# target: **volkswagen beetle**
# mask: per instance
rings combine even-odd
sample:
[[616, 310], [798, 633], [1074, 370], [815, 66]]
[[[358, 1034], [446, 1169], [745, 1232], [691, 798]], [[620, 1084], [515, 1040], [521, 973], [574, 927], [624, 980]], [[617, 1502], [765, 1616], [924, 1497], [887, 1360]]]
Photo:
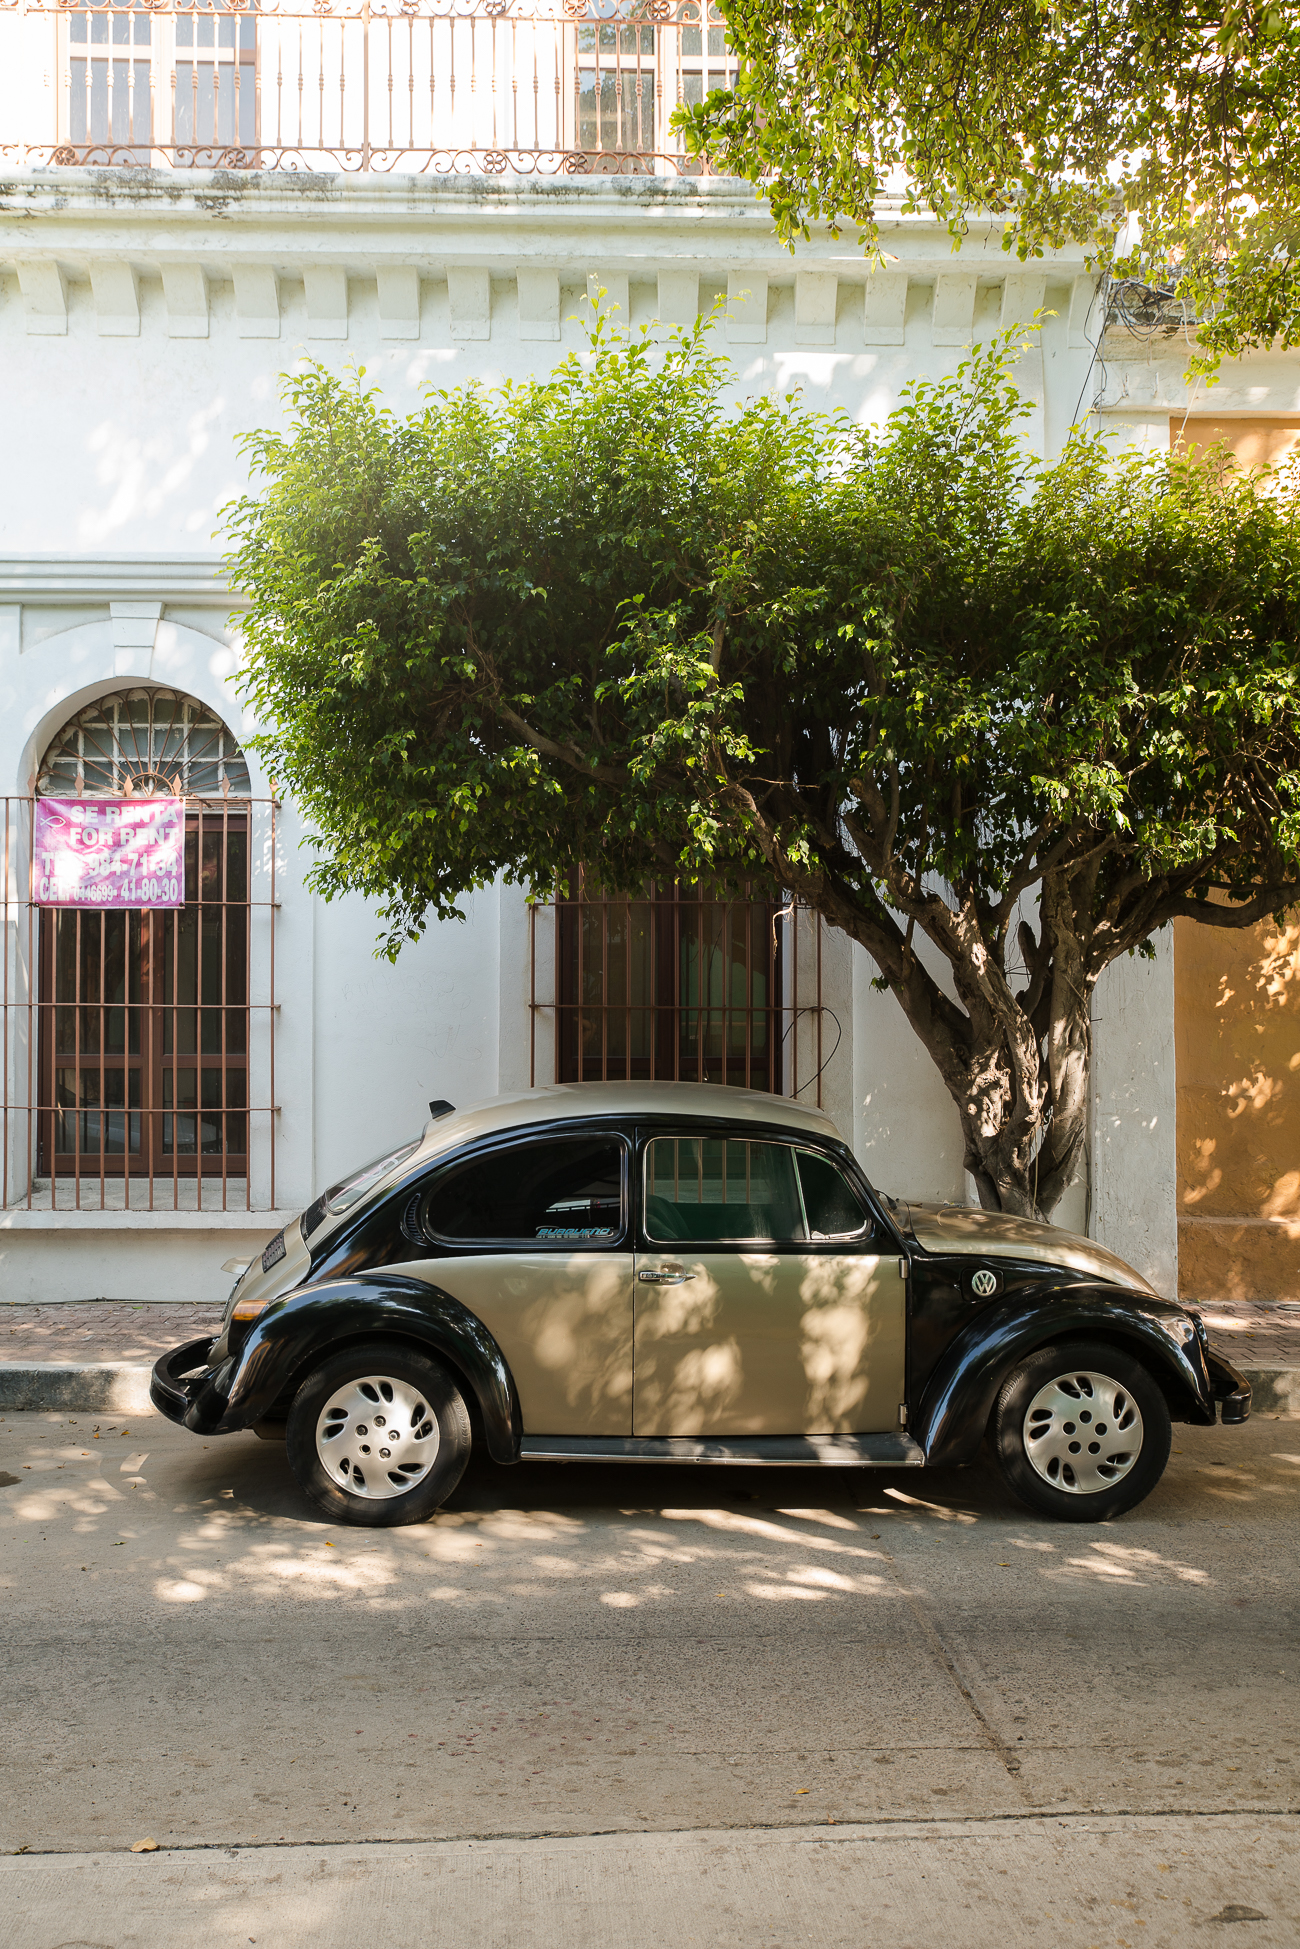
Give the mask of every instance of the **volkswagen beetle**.
[[882, 1467], [948, 1466], [973, 1461], [987, 1438], [1008, 1486], [1030, 1507], [1061, 1520], [1098, 1521], [1135, 1506], [1162, 1476], [1174, 1422], [1244, 1422], [1251, 1388], [1209, 1342], [1202, 1322], [1098, 1244], [1041, 1224], [960, 1207], [904, 1203], [876, 1192], [825, 1114], [773, 1096], [715, 1085], [564, 1085], [500, 1097], [459, 1112], [436, 1102], [422, 1134], [326, 1190], [239, 1275], [218, 1334], [177, 1348], [157, 1362], [150, 1392], [161, 1412], [202, 1436], [245, 1430], [283, 1440], [301, 1487], [337, 1521], [388, 1526], [425, 1520], [454, 1490], [476, 1441], [496, 1463], [551, 1459]]

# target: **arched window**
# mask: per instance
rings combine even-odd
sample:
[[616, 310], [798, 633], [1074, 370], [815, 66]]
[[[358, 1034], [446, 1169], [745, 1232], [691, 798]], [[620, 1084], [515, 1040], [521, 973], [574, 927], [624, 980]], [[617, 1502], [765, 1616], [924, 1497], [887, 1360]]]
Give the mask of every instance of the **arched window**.
[[248, 767], [236, 738], [207, 705], [170, 689], [133, 687], [87, 705], [62, 727], [43, 756], [36, 779], [38, 796], [95, 798], [171, 794], [186, 801], [185, 905], [177, 911], [92, 911], [45, 909], [40, 914], [40, 1173], [47, 1176], [245, 1177], [247, 1173], [250, 952]]
[[239, 745], [223, 722], [204, 703], [166, 688], [135, 688], [102, 698], [82, 709], [62, 727], [41, 760], [36, 789], [39, 796], [112, 796], [131, 793], [172, 794], [184, 797], [249, 796], [249, 771]]

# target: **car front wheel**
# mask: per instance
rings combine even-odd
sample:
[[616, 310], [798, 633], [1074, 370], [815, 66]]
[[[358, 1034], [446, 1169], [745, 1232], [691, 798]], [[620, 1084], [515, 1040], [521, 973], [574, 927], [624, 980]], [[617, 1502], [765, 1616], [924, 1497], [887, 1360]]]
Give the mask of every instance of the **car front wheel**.
[[336, 1521], [363, 1526], [400, 1526], [425, 1521], [454, 1491], [470, 1457], [471, 1427], [465, 1402], [452, 1376], [436, 1361], [405, 1347], [378, 1342], [344, 1349], [321, 1364], [300, 1387], [291, 1406], [286, 1431], [287, 1456], [296, 1478], [309, 1496]]
[[1106, 1343], [1081, 1341], [1043, 1347], [1011, 1372], [999, 1393], [992, 1420], [994, 1448], [1001, 1471], [1011, 1489], [1026, 1504], [1060, 1520], [1079, 1522], [1103, 1521], [1139, 1504], [1158, 1483], [1168, 1460], [1172, 1435], [1169, 1408], [1160, 1387], [1136, 1358]]

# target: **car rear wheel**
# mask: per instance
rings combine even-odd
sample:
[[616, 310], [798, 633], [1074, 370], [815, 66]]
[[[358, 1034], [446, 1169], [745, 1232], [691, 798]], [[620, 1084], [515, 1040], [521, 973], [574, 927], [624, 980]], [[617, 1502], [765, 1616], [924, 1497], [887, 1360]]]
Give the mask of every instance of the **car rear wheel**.
[[404, 1347], [379, 1342], [345, 1349], [323, 1362], [300, 1387], [291, 1407], [286, 1430], [287, 1459], [306, 1493], [336, 1520], [361, 1526], [401, 1526], [426, 1520], [456, 1488], [470, 1456], [471, 1430], [466, 1404], [452, 1376], [438, 1362]]
[[1171, 1419], [1161, 1388], [1136, 1358], [1106, 1343], [1079, 1341], [1044, 1347], [1013, 1370], [999, 1393], [993, 1416], [994, 1449], [1004, 1479], [1022, 1502], [1059, 1520], [1079, 1522], [1103, 1521], [1139, 1504], [1159, 1482], [1170, 1453]]

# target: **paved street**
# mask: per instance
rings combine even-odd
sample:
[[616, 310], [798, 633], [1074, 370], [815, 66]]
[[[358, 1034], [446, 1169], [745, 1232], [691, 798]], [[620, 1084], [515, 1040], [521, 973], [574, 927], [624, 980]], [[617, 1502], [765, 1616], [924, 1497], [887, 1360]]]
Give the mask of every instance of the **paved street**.
[[[982, 1469], [931, 1475], [474, 1466], [451, 1507], [429, 1526], [378, 1534], [329, 1526], [299, 1497], [280, 1448], [244, 1436], [203, 1443], [148, 1415], [132, 1421], [29, 1414], [0, 1422], [0, 1552], [8, 1642], [0, 1848], [114, 1854], [146, 1836], [167, 1850], [271, 1845], [282, 1882], [299, 1856], [278, 1843], [457, 1843], [495, 1837], [674, 1834], [917, 1822], [962, 1854], [961, 1822], [1017, 1837], [1000, 1868], [1042, 1832], [1096, 1837], [1095, 1818], [1135, 1817], [1149, 1838], [1175, 1815], [1187, 1860], [1217, 1849], [1230, 1880], [1245, 1857], [1220, 1820], [1236, 1814], [1292, 1892], [1258, 1897], [1253, 1869], [1222, 1901], [1275, 1916], [1284, 1894], [1291, 1935], [1250, 1932], [1251, 1942], [1295, 1940], [1300, 1676], [1296, 1570], [1300, 1543], [1300, 1423], [1258, 1418], [1245, 1429], [1179, 1430], [1169, 1475], [1143, 1508], [1107, 1527], [1057, 1528], [1018, 1509]], [[1145, 1845], [1137, 1828], [1100, 1853], [1121, 1882]], [[68, 1922], [49, 1942], [127, 1940]], [[1109, 1944], [1122, 1917], [1076, 1939]], [[1133, 1885], [1145, 1899], [1164, 1883], [1143, 1873]]]

